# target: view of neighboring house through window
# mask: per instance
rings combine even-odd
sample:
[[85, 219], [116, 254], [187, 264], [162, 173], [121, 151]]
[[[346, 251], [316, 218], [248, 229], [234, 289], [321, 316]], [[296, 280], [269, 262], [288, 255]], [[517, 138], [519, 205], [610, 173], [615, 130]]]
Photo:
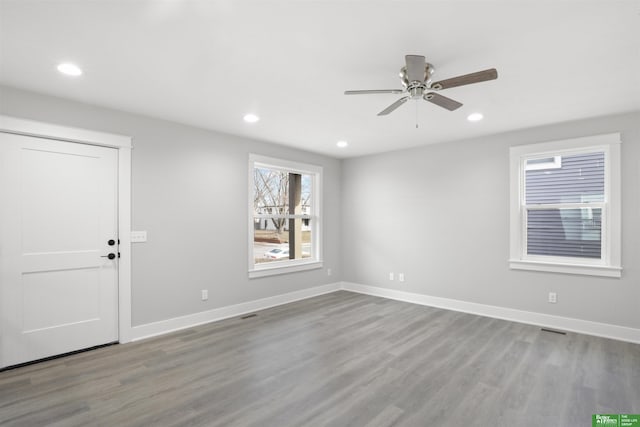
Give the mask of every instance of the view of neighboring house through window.
[[598, 259], [602, 258], [602, 218], [605, 199], [604, 151], [597, 151], [570, 155], [539, 159], [527, 159], [525, 169], [525, 197], [527, 254], [535, 255], [589, 258]]
[[620, 206], [619, 135], [605, 135], [567, 141], [512, 147], [511, 152], [511, 268], [517, 268], [585, 274], [620, 276]]
[[251, 206], [251, 220], [250, 233], [252, 240], [250, 270], [272, 270], [279, 267], [304, 266], [305, 264], [319, 260], [319, 243], [318, 239], [319, 217], [319, 202], [318, 191], [320, 172], [317, 167], [256, 156], [250, 158]]

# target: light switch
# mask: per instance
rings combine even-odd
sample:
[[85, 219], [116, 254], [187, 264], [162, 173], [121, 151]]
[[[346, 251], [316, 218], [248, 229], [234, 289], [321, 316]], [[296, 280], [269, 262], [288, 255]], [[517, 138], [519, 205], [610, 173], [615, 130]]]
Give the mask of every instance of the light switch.
[[131, 231], [131, 242], [133, 243], [146, 242], [147, 240], [147, 231]]

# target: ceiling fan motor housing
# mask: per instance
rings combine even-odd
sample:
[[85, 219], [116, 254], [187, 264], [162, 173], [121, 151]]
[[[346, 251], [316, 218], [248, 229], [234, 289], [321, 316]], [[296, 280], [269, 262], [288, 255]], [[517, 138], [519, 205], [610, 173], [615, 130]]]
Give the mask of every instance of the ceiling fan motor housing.
[[421, 98], [425, 94], [426, 90], [430, 88], [431, 81], [431, 77], [434, 73], [434, 69], [433, 64], [425, 63], [424, 75], [422, 76], [422, 80], [416, 80], [410, 81], [407, 71], [407, 67], [405, 66], [401, 68], [399, 75], [402, 84], [406, 89], [411, 98]]

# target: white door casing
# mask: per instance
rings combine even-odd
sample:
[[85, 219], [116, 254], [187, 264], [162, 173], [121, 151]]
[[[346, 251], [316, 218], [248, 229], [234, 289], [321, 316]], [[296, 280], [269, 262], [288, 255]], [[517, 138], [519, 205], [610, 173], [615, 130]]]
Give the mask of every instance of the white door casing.
[[[0, 245], [0, 305], [1, 311], [0, 368], [53, 355], [115, 341], [128, 342], [131, 328], [130, 281], [130, 138], [27, 121], [0, 116], [0, 193], [2, 197], [0, 208], [0, 229], [2, 234]], [[118, 245], [109, 246], [107, 242], [120, 236], [120, 259], [102, 258], [109, 253], [118, 253]], [[96, 146], [96, 142], [118, 149]]]

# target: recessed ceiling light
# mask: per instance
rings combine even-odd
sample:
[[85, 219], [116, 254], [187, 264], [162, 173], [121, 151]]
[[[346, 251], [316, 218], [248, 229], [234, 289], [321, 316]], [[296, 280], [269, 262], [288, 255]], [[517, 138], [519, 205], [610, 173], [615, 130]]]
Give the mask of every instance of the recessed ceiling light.
[[243, 119], [245, 122], [250, 123], [255, 123], [259, 121], [260, 119], [257, 115], [253, 114], [246, 114]]
[[342, 148], [346, 148], [348, 146], [348, 142], [343, 140], [341, 140], [336, 143], [337, 147]]
[[66, 75], [71, 76], [78, 76], [82, 75], [82, 71], [77, 65], [70, 63], [62, 63], [57, 66], [58, 71]]
[[467, 118], [468, 121], [475, 122], [479, 121], [483, 119], [483, 114], [479, 113], [471, 113]]

